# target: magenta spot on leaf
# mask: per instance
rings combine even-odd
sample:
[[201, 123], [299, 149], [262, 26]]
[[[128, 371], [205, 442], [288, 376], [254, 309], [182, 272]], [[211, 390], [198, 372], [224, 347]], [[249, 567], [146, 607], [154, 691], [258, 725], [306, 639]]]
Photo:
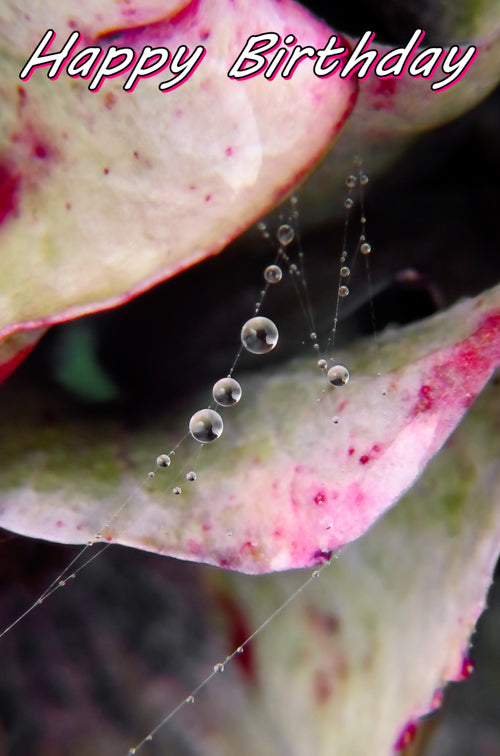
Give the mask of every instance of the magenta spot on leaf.
[[405, 748], [412, 743], [415, 738], [417, 730], [417, 726], [414, 721], [410, 721], [403, 729], [400, 735], [396, 741], [393, 748], [397, 751], [401, 751]]
[[326, 498], [324, 490], [320, 490], [314, 497], [314, 502], [318, 505], [324, 504], [326, 502]]
[[355, 448], [354, 447], [350, 447], [348, 450], [348, 455], [351, 456], [354, 454], [355, 450]]
[[211, 194], [209, 194], [205, 196], [205, 202], [209, 202], [212, 198]]
[[103, 171], [104, 174], [107, 175], [109, 174], [109, 170], [108, 168], [104, 168]]
[[33, 152], [34, 156], [40, 159], [45, 159], [50, 156], [49, 150], [47, 146], [40, 142], [36, 142], [33, 147]]
[[397, 79], [393, 77], [389, 77], [387, 78], [376, 78], [376, 83], [373, 94], [386, 97], [391, 97], [395, 94], [397, 86]]
[[418, 396], [419, 398], [412, 414], [416, 415], [431, 410], [433, 406], [432, 389], [429, 385], [424, 385], [420, 388]]
[[362, 455], [359, 459], [360, 464], [364, 465], [368, 463], [370, 460], [370, 459], [369, 455]]
[[463, 659], [461, 668], [459, 673], [458, 680], [464, 680], [468, 678], [473, 673], [475, 666], [474, 662], [467, 654]]
[[64, 525], [63, 521], [59, 520], [56, 522], [56, 526], [59, 528], [64, 526]]
[[333, 551], [326, 551], [318, 550], [313, 553], [312, 560], [314, 564], [322, 564], [330, 561]]
[[18, 193], [20, 181], [20, 176], [16, 174], [5, 165], [0, 164], [0, 224], [10, 215], [14, 213], [17, 209], [18, 203]]
[[199, 38], [202, 42], [207, 40], [210, 36], [210, 30], [206, 29], [204, 29], [200, 31]]
[[233, 148], [230, 146], [228, 146], [225, 151], [226, 156], [228, 156], [228, 157], [233, 155]]

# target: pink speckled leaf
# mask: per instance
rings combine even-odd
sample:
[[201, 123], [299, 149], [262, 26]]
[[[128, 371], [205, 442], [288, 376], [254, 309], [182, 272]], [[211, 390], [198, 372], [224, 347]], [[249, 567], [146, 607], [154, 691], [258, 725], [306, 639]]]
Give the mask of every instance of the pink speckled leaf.
[[[499, 287], [415, 326], [383, 335], [378, 353], [372, 344], [360, 344], [339, 358], [350, 367], [352, 378], [343, 389], [328, 388], [313, 360], [295, 362], [275, 373], [241, 377], [245, 398], [225, 416], [225, 433], [216, 443], [204, 448], [196, 462], [196, 443], [190, 438], [178, 449], [174, 465], [140, 488], [138, 484], [161, 451], [172, 447], [186, 431], [190, 411], [180, 412], [174, 430], [172, 412], [154, 428], [135, 433], [128, 443], [97, 422], [53, 421], [48, 430], [43, 423], [44, 410], [35, 402], [31, 417], [28, 399], [23, 399], [26, 427], [25, 431], [15, 405], [7, 396], [2, 423], [8, 441], [4, 459], [9, 459], [0, 482], [2, 492], [0, 525], [20, 533], [66, 542], [86, 542], [124, 505], [120, 513], [103, 532], [103, 537], [122, 544], [251, 573], [260, 573], [322, 563], [334, 549], [359, 537], [409, 488], [452, 431], [500, 362], [500, 291]], [[199, 475], [196, 484], [184, 484], [182, 497], [170, 493], [193, 463]], [[124, 453], [130, 462], [125, 473], [120, 467]], [[207, 405], [203, 396], [191, 411]]]
[[[327, 26], [290, 0], [280, 3], [259, 0], [251, 5], [225, 0], [204, 0], [188, 3], [166, 3], [161, 20], [157, 1], [140, 8], [130, 29], [135, 4], [98, 3], [78, 3], [72, 15], [65, 4], [7, 3], [0, 11], [3, 32], [0, 51], [0, 243], [0, 337], [25, 324], [44, 325], [120, 303], [221, 248], [290, 190], [315, 164], [338, 133], [354, 104], [358, 84], [333, 77], [322, 81], [305, 68], [297, 70], [292, 79], [233, 81], [226, 75], [251, 33], [300, 28], [302, 42], [323, 47], [331, 33]], [[141, 80], [133, 92], [123, 92], [124, 76], [107, 79], [98, 92], [88, 92], [88, 80], [69, 77], [64, 71], [55, 82], [48, 80], [45, 69], [36, 70], [22, 85], [18, 74], [49, 26], [56, 30], [55, 51], [81, 22], [86, 34], [74, 50], [93, 44], [131, 46], [139, 52], [146, 45], [167, 47], [173, 53], [181, 45], [206, 47], [206, 55], [190, 79], [171, 91], [159, 91], [159, 83], [171, 77], [170, 71]]]

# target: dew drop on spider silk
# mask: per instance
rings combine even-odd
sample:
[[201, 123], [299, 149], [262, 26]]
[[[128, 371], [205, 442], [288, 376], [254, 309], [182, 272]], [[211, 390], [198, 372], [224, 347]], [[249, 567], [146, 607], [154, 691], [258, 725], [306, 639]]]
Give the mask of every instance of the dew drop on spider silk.
[[367, 174], [363, 173], [360, 177], [360, 184], [364, 186], [365, 184], [366, 186], [369, 182], [369, 178]]
[[277, 234], [277, 238], [280, 244], [286, 246], [291, 243], [294, 239], [295, 235], [294, 229], [288, 224], [283, 224], [278, 227]]
[[178, 495], [182, 494], [182, 489], [178, 486], [177, 486], [173, 488], [172, 493], [176, 495]]
[[236, 650], [236, 654], [242, 654], [244, 650], [243, 646], [239, 646]]
[[357, 182], [357, 177], [352, 174], [351, 174], [347, 177], [346, 182], [346, 186], [349, 188], [353, 188], [356, 186]]
[[327, 375], [329, 381], [333, 386], [338, 387], [344, 386], [349, 380], [350, 375], [348, 370], [345, 366], [341, 365], [334, 365], [328, 370]]
[[224, 664], [222, 663], [216, 663], [214, 666], [214, 672], [218, 672], [217, 673], [225, 671], [224, 670]]
[[312, 576], [313, 578], [317, 578], [321, 575], [320, 574], [319, 570], [315, 570], [314, 572], [313, 570]]
[[322, 370], [326, 370], [327, 366], [327, 361], [324, 359], [319, 359], [316, 366]]
[[277, 265], [274, 264], [267, 267], [264, 272], [264, 277], [267, 282], [271, 284], [279, 283], [282, 279], [282, 272], [281, 268]]
[[214, 410], [208, 408], [197, 411], [191, 418], [189, 424], [189, 430], [193, 438], [201, 443], [209, 443], [219, 438], [223, 431], [223, 422], [221, 416]]
[[363, 255], [367, 255], [370, 254], [371, 250], [372, 249], [370, 244], [366, 242], [360, 245], [360, 251]]
[[151, 472], [148, 472], [148, 478], [153, 478], [155, 477], [155, 473], [153, 471], [149, 471]]
[[265, 317], [255, 317], [248, 320], [241, 329], [241, 340], [244, 347], [247, 351], [256, 354], [261, 354], [266, 353], [274, 349], [278, 341], [279, 335], [278, 330], [274, 322]]
[[340, 269], [340, 275], [342, 278], [346, 278], [350, 276], [350, 268], [346, 266], [342, 266]]
[[342, 284], [339, 288], [338, 293], [340, 297], [347, 297], [349, 294], [349, 289], [347, 286], [343, 285]]
[[191, 482], [192, 482], [196, 481], [197, 477], [197, 476], [196, 472], [192, 471], [188, 471], [190, 472], [186, 473], [186, 479]]
[[242, 394], [242, 390], [240, 384], [234, 379], [230, 377], [226, 377], [221, 379], [220, 379], [214, 384], [212, 392], [214, 400], [221, 406], [228, 407], [238, 403]]
[[257, 229], [261, 232], [266, 231], [266, 223], [262, 221], [259, 221], [257, 224]]
[[344, 202], [344, 205], [346, 209], [349, 209], [353, 207], [354, 203], [352, 199], [348, 197]]
[[311, 332], [309, 336], [311, 340], [315, 341], [317, 338], [317, 336], [316, 332]]
[[187, 704], [194, 704], [195, 701], [194, 696], [190, 695], [185, 699], [185, 700]]
[[162, 467], [165, 468], [170, 466], [171, 462], [170, 456], [166, 454], [162, 454], [157, 457], [156, 463], [158, 467]]

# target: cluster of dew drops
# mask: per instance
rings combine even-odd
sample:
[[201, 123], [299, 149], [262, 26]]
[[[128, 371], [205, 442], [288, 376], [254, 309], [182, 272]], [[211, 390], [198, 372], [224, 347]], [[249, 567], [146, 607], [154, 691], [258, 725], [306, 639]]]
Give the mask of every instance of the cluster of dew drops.
[[[243, 324], [240, 335], [242, 348], [255, 355], [263, 355], [273, 350], [278, 343], [279, 333], [276, 324], [270, 319], [259, 314], [268, 285], [280, 284], [283, 278], [283, 268], [277, 263], [282, 260], [287, 263], [290, 275], [299, 275], [297, 264], [291, 262], [286, 250], [296, 238], [295, 229], [288, 223], [282, 223], [277, 227], [276, 236], [279, 245], [277, 261], [267, 266], [262, 273], [267, 287], [261, 291], [261, 299], [256, 304], [254, 315]], [[188, 426], [189, 433], [194, 440], [203, 445], [211, 443], [221, 437], [224, 427], [223, 419], [219, 411], [210, 406], [196, 411], [190, 418]], [[242, 386], [232, 375], [237, 359], [228, 375], [217, 380], [212, 387], [212, 397], [218, 408], [228, 408], [237, 404], [242, 397]], [[348, 383], [350, 376], [348, 368], [339, 363], [329, 367], [326, 358], [319, 358], [316, 365], [324, 372], [330, 385], [337, 388], [344, 386]], [[348, 280], [352, 270], [346, 265], [347, 253], [344, 249], [340, 259], [338, 298], [344, 298], [349, 295]], [[348, 194], [344, 202], [347, 214], [353, 206], [352, 191], [359, 183], [362, 187], [368, 182], [368, 177], [360, 171], [358, 177], [351, 173], [346, 180]], [[372, 250], [363, 232], [366, 219], [361, 215], [362, 230], [359, 249], [362, 255], [368, 255]], [[158, 455], [156, 462], [157, 468], [169, 468], [174, 451]], [[256, 225], [265, 239], [269, 239], [270, 235], [265, 223], [261, 221]], [[197, 473], [191, 470], [185, 476], [187, 481], [194, 482], [197, 478]], [[314, 341], [313, 348], [319, 352], [316, 333], [309, 334]], [[171, 492], [179, 496], [182, 492], [181, 486], [175, 486]], [[291, 197], [291, 203], [294, 207], [297, 203], [297, 197]], [[291, 217], [297, 218], [299, 213], [295, 210]], [[154, 472], [150, 472], [149, 476], [154, 478]]]

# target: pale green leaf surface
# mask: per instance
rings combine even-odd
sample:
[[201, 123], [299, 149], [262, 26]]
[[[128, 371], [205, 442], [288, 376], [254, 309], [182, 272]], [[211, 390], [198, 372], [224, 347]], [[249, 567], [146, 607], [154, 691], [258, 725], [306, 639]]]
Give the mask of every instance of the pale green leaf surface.
[[[23, 423], [16, 404], [5, 395], [2, 413], [4, 469], [1, 474], [1, 526], [19, 533], [69, 543], [84, 543], [98, 531], [110, 541], [250, 573], [266, 572], [321, 563], [329, 552], [358, 537], [410, 487], [462, 417], [500, 361], [500, 287], [414, 326], [384, 334], [378, 352], [362, 341], [342, 358], [351, 370], [352, 380], [342, 389], [329, 388], [312, 360], [295, 362], [272, 373], [240, 377], [245, 393], [241, 403], [224, 414], [225, 430], [220, 440], [202, 449], [189, 437], [178, 450], [174, 465], [139, 486], [160, 452], [167, 451], [186, 433], [190, 413], [209, 403], [201, 397], [198, 406], [176, 408], [151, 428], [134, 432], [130, 439], [94, 418], [89, 422], [64, 419], [60, 414], [48, 424], [44, 420], [48, 410], [35, 398], [22, 398]], [[186, 484], [184, 473], [194, 465], [199, 479], [193, 484]], [[174, 496], [171, 488], [182, 483], [183, 496]]]

